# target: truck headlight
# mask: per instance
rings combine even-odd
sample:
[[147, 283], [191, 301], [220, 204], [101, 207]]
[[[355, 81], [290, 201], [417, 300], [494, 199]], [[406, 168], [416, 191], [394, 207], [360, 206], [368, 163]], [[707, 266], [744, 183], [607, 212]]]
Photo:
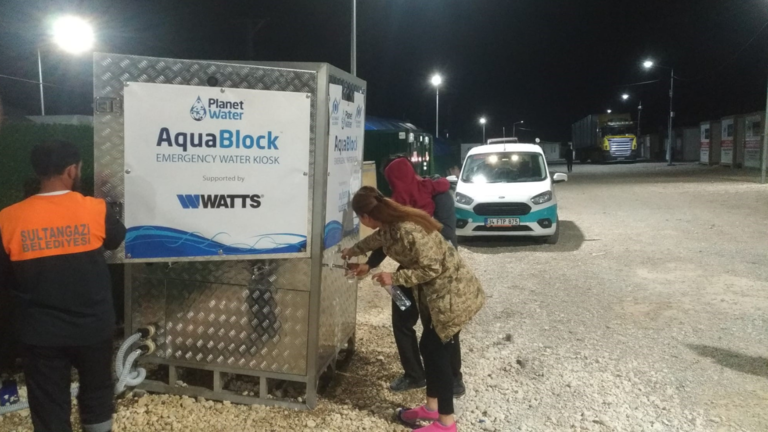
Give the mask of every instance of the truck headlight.
[[603, 140], [603, 149], [607, 151], [610, 150], [610, 145], [608, 140], [607, 138]]
[[472, 204], [474, 201], [472, 198], [466, 195], [456, 191], [455, 195], [455, 199], [456, 203], [468, 206]]
[[632, 149], [635, 150], [637, 149], [637, 140], [635, 137], [632, 141]]
[[539, 205], [543, 204], [552, 200], [552, 192], [550, 191], [546, 191], [531, 198], [531, 200], [534, 204]]

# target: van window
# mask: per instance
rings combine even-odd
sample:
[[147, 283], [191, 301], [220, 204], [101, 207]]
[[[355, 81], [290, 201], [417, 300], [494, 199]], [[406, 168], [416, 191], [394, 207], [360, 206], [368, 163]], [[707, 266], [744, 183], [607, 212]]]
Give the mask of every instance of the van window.
[[500, 152], [496, 153], [476, 154], [468, 157], [462, 172], [462, 182], [469, 183], [505, 183], [536, 182], [545, 180], [548, 176], [544, 159], [541, 154], [529, 152]]

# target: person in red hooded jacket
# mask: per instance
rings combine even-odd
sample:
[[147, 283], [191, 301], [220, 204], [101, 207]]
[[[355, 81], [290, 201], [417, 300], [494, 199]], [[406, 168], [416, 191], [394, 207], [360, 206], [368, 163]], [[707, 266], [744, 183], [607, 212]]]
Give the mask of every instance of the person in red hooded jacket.
[[[449, 191], [450, 183], [444, 178], [431, 179], [423, 178], [417, 175], [410, 160], [404, 157], [399, 157], [392, 160], [385, 166], [384, 173], [392, 192], [392, 199], [397, 203], [422, 210], [440, 222], [443, 226], [441, 233], [456, 248], [455, 219], [454, 201]], [[426, 386], [425, 373], [418, 342], [415, 326], [419, 319], [418, 308], [408, 308], [403, 311], [393, 301], [392, 308], [392, 323], [395, 339], [404, 373], [389, 384], [392, 391], [401, 392]], [[454, 395], [461, 398], [466, 392], [461, 373], [461, 359], [459, 338], [457, 334], [452, 342], [456, 346], [452, 353], [451, 363], [454, 379]], [[382, 249], [373, 252], [367, 262], [358, 269], [357, 274], [361, 276], [368, 273], [370, 269], [378, 267], [386, 257]], [[414, 298], [412, 290], [406, 287], [399, 287], [413, 304]]]

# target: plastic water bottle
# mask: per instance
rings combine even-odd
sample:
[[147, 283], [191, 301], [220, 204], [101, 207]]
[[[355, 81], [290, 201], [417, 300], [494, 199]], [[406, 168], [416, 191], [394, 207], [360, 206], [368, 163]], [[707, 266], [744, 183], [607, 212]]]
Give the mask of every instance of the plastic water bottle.
[[383, 287], [390, 295], [399, 308], [404, 311], [412, 305], [411, 301], [407, 298], [403, 292], [398, 286], [385, 286]]

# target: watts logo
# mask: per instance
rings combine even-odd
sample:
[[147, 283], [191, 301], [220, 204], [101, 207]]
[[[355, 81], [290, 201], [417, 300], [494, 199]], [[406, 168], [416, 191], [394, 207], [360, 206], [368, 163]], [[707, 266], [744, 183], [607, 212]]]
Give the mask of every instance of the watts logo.
[[243, 209], [247, 208], [256, 209], [260, 207], [262, 196], [258, 194], [249, 195], [245, 194], [214, 194], [210, 195], [192, 194], [179, 194], [177, 197], [183, 209], [218, 209], [222, 208], [235, 209], [239, 208]]
[[235, 102], [231, 101], [223, 101], [216, 98], [209, 98], [207, 102], [207, 109], [206, 107], [199, 96], [198, 96], [190, 111], [190, 115], [194, 121], [203, 121], [208, 115], [211, 119], [230, 120], [242, 120], [244, 112], [244, 101]]

